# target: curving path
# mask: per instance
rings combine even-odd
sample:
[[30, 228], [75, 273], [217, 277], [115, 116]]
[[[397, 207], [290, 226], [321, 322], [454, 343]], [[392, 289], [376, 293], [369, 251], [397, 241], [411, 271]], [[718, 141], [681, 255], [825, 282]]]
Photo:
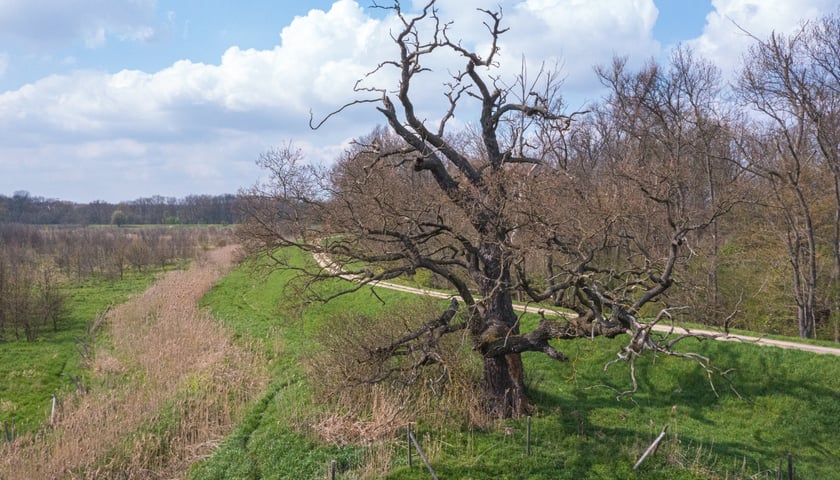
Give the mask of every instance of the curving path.
[[[690, 329], [680, 326], [654, 325], [654, 331], [671, 332], [678, 334], [687, 334], [700, 335], [720, 341], [730, 341], [748, 343], [764, 346], [772, 346], [780, 348], [797, 350], [820, 354], [840, 356], [840, 348], [807, 344], [798, 342], [735, 334], [728, 334], [713, 330], [697, 329]], [[445, 299], [453, 298], [458, 296], [442, 292], [406, 286], [384, 281], [376, 281], [369, 284], [379, 287], [393, 290]], [[313, 253], [314, 257], [319, 266], [328, 272], [348, 281], [358, 282], [362, 279], [357, 275], [345, 274], [325, 253]], [[513, 304], [514, 309], [523, 312], [536, 313], [543, 312], [555, 315], [568, 315], [567, 313], [542, 307], [537, 307]]]

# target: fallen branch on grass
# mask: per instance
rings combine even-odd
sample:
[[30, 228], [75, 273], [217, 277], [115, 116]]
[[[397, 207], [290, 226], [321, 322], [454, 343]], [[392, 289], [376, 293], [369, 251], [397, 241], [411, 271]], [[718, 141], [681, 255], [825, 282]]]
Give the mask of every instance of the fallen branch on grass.
[[651, 454], [655, 452], [659, 444], [664, 437], [668, 429], [668, 425], [666, 424], [658, 436], [651, 444], [642, 455], [633, 467], [633, 470], [636, 470], [647, 457]]

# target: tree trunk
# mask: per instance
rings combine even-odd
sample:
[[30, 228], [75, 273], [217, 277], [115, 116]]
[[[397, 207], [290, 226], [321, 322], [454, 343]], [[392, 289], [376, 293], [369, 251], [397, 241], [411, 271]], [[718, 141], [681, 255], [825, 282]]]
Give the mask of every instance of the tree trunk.
[[484, 327], [477, 340], [478, 350], [484, 355], [482, 384], [483, 396], [483, 406], [491, 416], [502, 418], [516, 417], [526, 413], [528, 405], [525, 395], [523, 371], [523, 366], [520, 353], [510, 353], [498, 355], [488, 355], [488, 347], [498, 340], [520, 334], [518, 319], [512, 307], [511, 296], [509, 292], [504, 291], [491, 294], [484, 298], [485, 313], [482, 323]]
[[[718, 225], [717, 218], [711, 222], [712, 248], [711, 262], [709, 276], [709, 289], [711, 296], [711, 324], [718, 325], [720, 307], [719, 290], [719, 279], [718, 275], [720, 247]], [[717, 194], [712, 159], [712, 155], [706, 155], [707, 182], [708, 188], [709, 198], [711, 205], [716, 205], [717, 201]], [[723, 325], [728, 332], [729, 325]]]
[[798, 331], [800, 338], [815, 338], [815, 311], [817, 280], [815, 230], [810, 209], [799, 181], [799, 177], [788, 174], [788, 183], [797, 200], [799, 210], [798, 217], [791, 207], [782, 206], [788, 230], [787, 235], [788, 248], [793, 277], [793, 288], [797, 306], [797, 313]]
[[525, 397], [523, 366], [520, 353], [510, 353], [499, 355], [488, 356], [486, 348], [493, 342], [520, 333], [519, 320], [513, 308], [510, 286], [510, 268], [498, 247], [501, 242], [494, 238], [494, 241], [483, 241], [481, 250], [483, 269], [477, 269], [472, 272], [483, 298], [480, 302], [483, 308], [481, 328], [478, 332], [477, 345], [484, 358], [482, 385], [484, 407], [490, 415], [502, 418], [516, 417], [526, 412], [528, 403]]
[[832, 170], [834, 177], [834, 193], [835, 201], [833, 233], [832, 240], [833, 265], [830, 283], [831, 307], [830, 316], [833, 320], [834, 329], [833, 342], [840, 342], [840, 167], [834, 163]]
[[806, 293], [805, 314], [804, 320], [805, 324], [804, 332], [800, 331], [801, 338], [816, 338], [816, 329], [815, 312], [817, 281], [816, 252], [815, 230], [812, 219], [809, 206], [805, 200], [802, 190], [796, 185], [796, 194], [803, 212], [805, 223], [805, 234], [808, 248], [806, 261], [807, 261]]
[[815, 314], [812, 306], [806, 304], [798, 306], [798, 314], [799, 334], [800, 338], [815, 338]]
[[489, 357], [484, 357], [483, 378], [482, 384], [484, 396], [484, 405], [486, 409], [492, 416], [503, 418], [516, 417], [526, 413], [528, 409], [528, 405], [524, 389], [522, 356], [518, 353], [501, 356]]

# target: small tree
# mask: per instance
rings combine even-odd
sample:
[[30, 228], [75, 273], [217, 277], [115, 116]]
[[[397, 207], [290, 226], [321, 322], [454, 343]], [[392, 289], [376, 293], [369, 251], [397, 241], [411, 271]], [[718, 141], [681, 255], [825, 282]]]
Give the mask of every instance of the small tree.
[[125, 225], [128, 221], [127, 216], [123, 210], [117, 209], [112, 213], [111, 218], [111, 225], [121, 226]]
[[65, 312], [67, 296], [61, 288], [59, 278], [55, 268], [51, 265], [46, 263], [39, 266], [38, 278], [36, 280], [33, 291], [36, 312], [43, 327], [51, 323], [53, 331], [58, 331], [58, 324]]

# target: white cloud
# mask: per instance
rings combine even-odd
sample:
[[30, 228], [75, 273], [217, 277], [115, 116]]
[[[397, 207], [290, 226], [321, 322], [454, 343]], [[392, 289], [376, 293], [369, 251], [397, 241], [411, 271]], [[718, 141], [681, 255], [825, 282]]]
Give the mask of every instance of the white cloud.
[[652, 31], [658, 12], [652, 0], [625, 0], [606, 2], [594, 2], [587, 0], [528, 0], [517, 6], [512, 29], [517, 32], [528, 31], [531, 38], [523, 40], [514, 33], [512, 42], [517, 46], [509, 60], [514, 60], [521, 50], [525, 56], [539, 59], [556, 58], [562, 66], [562, 73], [567, 76], [565, 87], [570, 95], [591, 99], [599, 85], [593, 71], [593, 66], [609, 64], [614, 56], [628, 56], [634, 65], [659, 54], [660, 46], [652, 37]]
[[798, 27], [804, 19], [815, 19], [836, 9], [840, 2], [839, 0], [711, 0], [714, 10], [706, 18], [706, 25], [701, 36], [686, 43], [699, 54], [714, 62], [720, 67], [727, 78], [732, 79], [741, 62], [742, 57], [754, 40], [751, 36], [764, 40], [771, 32], [790, 33]]
[[[292, 22], [281, 34], [281, 45], [269, 50], [229, 48], [215, 65], [182, 60], [154, 73], [126, 69], [113, 74], [81, 70], [64, 75], [52, 75], [13, 91], [0, 93], [0, 127], [4, 138], [0, 150], [0, 193], [23, 188], [37, 194], [43, 190], [26, 184], [26, 180], [48, 185], [53, 192], [83, 176], [102, 188], [93, 198], [126, 199], [138, 195], [157, 193], [177, 195], [193, 192], [231, 192], [256, 180], [253, 161], [260, 152], [289, 138], [299, 138], [315, 158], [334, 154], [336, 145], [344, 144], [350, 136], [366, 133], [358, 125], [373, 125], [371, 109], [354, 111], [330, 125], [337, 129], [319, 131], [315, 140], [308, 126], [310, 107], [322, 114], [353, 98], [352, 85], [380, 54], [377, 50], [389, 45], [388, 30], [378, 21], [367, 17], [357, 3], [347, 0], [336, 3], [329, 12], [313, 12]], [[49, 176], [33, 173], [52, 164]], [[136, 180], [117, 189], [112, 185], [127, 182], [129, 177]], [[180, 193], [166, 190], [179, 187]]]
[[370, 68], [388, 33], [378, 21], [368, 18], [360, 7], [352, 1], [342, 1], [335, 4], [329, 12], [312, 11], [309, 16], [298, 18], [281, 33], [282, 44], [270, 50], [229, 48], [222, 56], [218, 65], [211, 65], [183, 60], [155, 73], [125, 70], [112, 74], [93, 71], [77, 71], [71, 74], [51, 76], [17, 90], [0, 94], [0, 125], [11, 130], [19, 129], [56, 137], [71, 136], [83, 139], [111, 139], [114, 135], [138, 138], [161, 137], [175, 138], [200, 131], [210, 134], [220, 130], [288, 128], [306, 130], [310, 108], [325, 112], [353, 98], [352, 89], [354, 82]]
[[[279, 46], [263, 50], [230, 47], [214, 65], [183, 60], [155, 72], [125, 70], [114, 73], [83, 71], [46, 77], [13, 91], [0, 93], [0, 193], [23, 189], [34, 193], [86, 201], [95, 199], [122, 200], [155, 194], [172, 195], [232, 192], [255, 181], [258, 174], [252, 160], [268, 148], [292, 138], [317, 160], [332, 160], [350, 137], [364, 134], [384, 119], [368, 104], [343, 112], [315, 133], [308, 126], [310, 108], [318, 118], [357, 97], [352, 91], [354, 83], [379, 62], [397, 56], [390, 36], [397, 24], [377, 10], [373, 19], [353, 0], [340, 0], [326, 12], [314, 10], [288, 24], [281, 33]], [[504, 24], [511, 30], [502, 36], [501, 53], [506, 73], [518, 72], [523, 54], [531, 63], [531, 72], [540, 61], [563, 63], [567, 92], [594, 99], [600, 87], [591, 70], [594, 64], [608, 64], [614, 55], [628, 55], [636, 64], [658, 55], [661, 48], [650, 34], [658, 12], [651, 0], [593, 2], [586, 0], [503, 0]], [[760, 25], [796, 25], [800, 15], [815, 9], [825, 12], [827, 1], [806, 0], [807, 6], [776, 0], [776, 10], [761, 4], [752, 8], [743, 0], [715, 0], [716, 13], [710, 15], [704, 35], [693, 43], [699, 52], [717, 61], [732, 61], [732, 43], [746, 39], [726, 20], [726, 15], [761, 36]], [[142, 39], [154, 34], [146, 21], [113, 20], [136, 7], [141, 14], [154, 6], [152, 1], [66, 0], [85, 12], [101, 6], [94, 20], [58, 7], [76, 20], [65, 22], [67, 34], [81, 41], [91, 35], [93, 45], [114, 35]], [[456, 18], [452, 33], [469, 45], [487, 49], [486, 17], [475, 9], [487, 3], [477, 0], [440, 1], [442, 19]], [[433, 68], [414, 89], [423, 118], [433, 119], [441, 113], [431, 108], [443, 100], [441, 84], [449, 74], [463, 67], [463, 61], [440, 56], [428, 64]], [[0, 2], [0, 32], [13, 19], [28, 19], [14, 7], [32, 13], [47, 0]], [[391, 69], [366, 85], [395, 87]], [[457, 110], [462, 123], [474, 117], [467, 108]]]
[[[306, 128], [310, 109], [320, 116], [355, 98], [352, 92], [355, 82], [382, 60], [397, 56], [390, 36], [396, 25], [392, 19], [371, 19], [355, 1], [340, 0], [326, 12], [314, 10], [304, 17], [298, 17], [280, 32], [281, 44], [270, 50], [228, 48], [216, 66], [183, 60], [155, 73], [127, 70], [111, 74], [89, 71], [48, 77], [15, 91], [0, 94], [0, 126], [58, 137], [74, 136], [83, 140], [108, 139], [115, 135], [141, 139], [174, 138], [203, 131], [206, 136], [220, 130], [291, 129], [292, 133]], [[615, 3], [607, 10], [582, 0], [530, 0], [518, 3], [510, 0], [502, 3], [506, 23], [512, 30], [502, 37], [502, 61], [510, 73], [518, 70], [522, 55], [533, 61], [563, 61], [571, 88], [584, 88], [592, 84], [592, 62], [609, 62], [611, 55], [652, 55], [658, 47], [649, 34], [657, 12], [650, 0], [627, 0]], [[481, 1], [441, 2], [441, 17], [458, 19], [453, 27], [455, 34], [479, 47], [487, 40], [484, 14], [476, 11]], [[463, 61], [446, 58], [432, 64], [439, 75], [418, 86], [418, 95], [431, 102], [442, 100], [441, 86], [449, 73], [463, 67]], [[387, 79], [394, 88], [393, 70], [365, 84], [379, 86]], [[369, 107], [365, 112], [351, 111], [346, 116], [376, 117]], [[103, 41], [103, 29], [96, 30], [90, 44]], [[15, 138], [26, 141], [26, 134]]]

